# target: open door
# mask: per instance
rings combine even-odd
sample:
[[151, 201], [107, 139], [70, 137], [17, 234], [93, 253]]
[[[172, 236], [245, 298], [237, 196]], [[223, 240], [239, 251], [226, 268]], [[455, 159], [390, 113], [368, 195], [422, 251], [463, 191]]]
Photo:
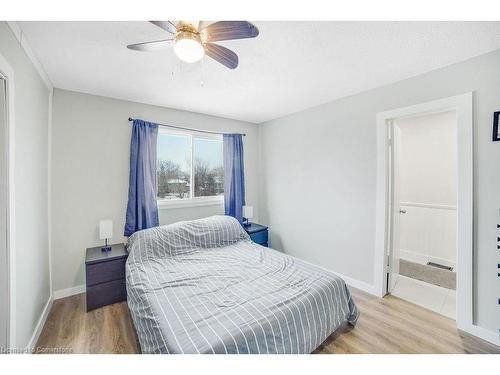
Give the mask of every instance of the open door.
[[401, 136], [399, 127], [391, 120], [389, 133], [390, 135], [389, 149], [390, 171], [390, 184], [389, 194], [390, 192], [389, 225], [390, 229], [389, 234], [387, 282], [387, 293], [392, 293], [399, 275], [400, 253], [400, 215], [406, 213], [400, 206], [399, 166], [399, 159], [401, 143]]

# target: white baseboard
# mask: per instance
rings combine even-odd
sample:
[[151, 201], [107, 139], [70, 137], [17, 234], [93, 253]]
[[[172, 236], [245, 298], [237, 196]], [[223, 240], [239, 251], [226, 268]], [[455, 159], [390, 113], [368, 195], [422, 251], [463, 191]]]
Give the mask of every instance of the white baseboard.
[[53, 302], [53, 297], [54, 296], [50, 295], [48, 300], [37, 323], [37, 324], [27, 346], [27, 352], [30, 353], [32, 349], [36, 346], [38, 340], [46, 321], [52, 306]]
[[488, 330], [488, 329], [475, 325], [469, 325], [471, 326], [463, 327], [459, 327], [459, 329], [472, 335], [478, 337], [495, 345], [500, 346], [500, 333]]
[[357, 289], [359, 289], [370, 294], [380, 297], [376, 290], [375, 286], [371, 284], [348, 277], [337, 272], [331, 271], [329, 271], [334, 273], [345, 281], [347, 285]]
[[50, 295], [42, 312], [31, 337], [28, 343], [26, 352], [29, 353], [34, 349], [36, 345], [44, 326], [50, 311], [54, 300], [77, 294], [83, 293], [85, 290], [85, 285], [81, 285], [76, 287], [59, 290]]
[[53, 295], [55, 300], [67, 297], [78, 294], [84, 293], [85, 291], [85, 285], [80, 285], [78, 286], [60, 290], [54, 291]]

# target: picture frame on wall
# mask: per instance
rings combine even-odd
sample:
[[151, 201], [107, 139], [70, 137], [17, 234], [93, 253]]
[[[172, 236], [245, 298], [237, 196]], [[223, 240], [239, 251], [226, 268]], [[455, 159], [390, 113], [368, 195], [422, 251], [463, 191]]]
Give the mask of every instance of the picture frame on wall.
[[498, 128], [499, 123], [500, 111], [496, 111], [498, 112], [494, 112], [493, 121], [493, 132], [492, 141], [500, 141], [500, 139], [499, 126]]

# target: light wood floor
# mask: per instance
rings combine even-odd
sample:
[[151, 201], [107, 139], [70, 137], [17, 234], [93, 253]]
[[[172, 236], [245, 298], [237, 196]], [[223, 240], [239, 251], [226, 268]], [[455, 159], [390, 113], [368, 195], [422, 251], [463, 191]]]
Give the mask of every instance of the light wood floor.
[[[361, 313], [356, 327], [344, 326], [332, 334], [314, 353], [500, 353], [500, 348], [457, 330], [454, 321], [438, 314], [398, 298], [390, 296], [381, 299], [355, 289], [350, 288]], [[86, 313], [85, 308], [85, 293], [55, 301], [37, 344], [40, 348], [67, 348], [74, 353], [139, 353], [140, 349], [135, 332], [126, 303], [119, 303]]]

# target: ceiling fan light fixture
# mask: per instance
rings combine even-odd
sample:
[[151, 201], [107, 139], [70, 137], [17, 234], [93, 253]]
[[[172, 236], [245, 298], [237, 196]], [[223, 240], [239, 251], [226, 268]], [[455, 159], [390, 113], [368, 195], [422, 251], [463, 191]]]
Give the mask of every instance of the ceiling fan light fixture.
[[188, 63], [193, 63], [202, 59], [205, 54], [212, 59], [230, 69], [234, 69], [238, 67], [239, 61], [238, 55], [233, 51], [221, 45], [214, 43], [220, 41], [244, 39], [257, 37], [259, 33], [258, 29], [252, 23], [245, 21], [220, 21], [209, 23], [198, 21], [149, 21], [149, 22], [165, 31], [169, 34], [169, 38], [138, 43], [127, 45], [128, 49], [139, 51], [151, 51], [163, 49], [169, 47], [173, 44], [174, 52], [181, 61]]
[[177, 35], [174, 47], [174, 51], [178, 58], [187, 63], [193, 63], [198, 61], [204, 56], [205, 52], [200, 39], [199, 35], [194, 33], [188, 32], [181, 32]]

